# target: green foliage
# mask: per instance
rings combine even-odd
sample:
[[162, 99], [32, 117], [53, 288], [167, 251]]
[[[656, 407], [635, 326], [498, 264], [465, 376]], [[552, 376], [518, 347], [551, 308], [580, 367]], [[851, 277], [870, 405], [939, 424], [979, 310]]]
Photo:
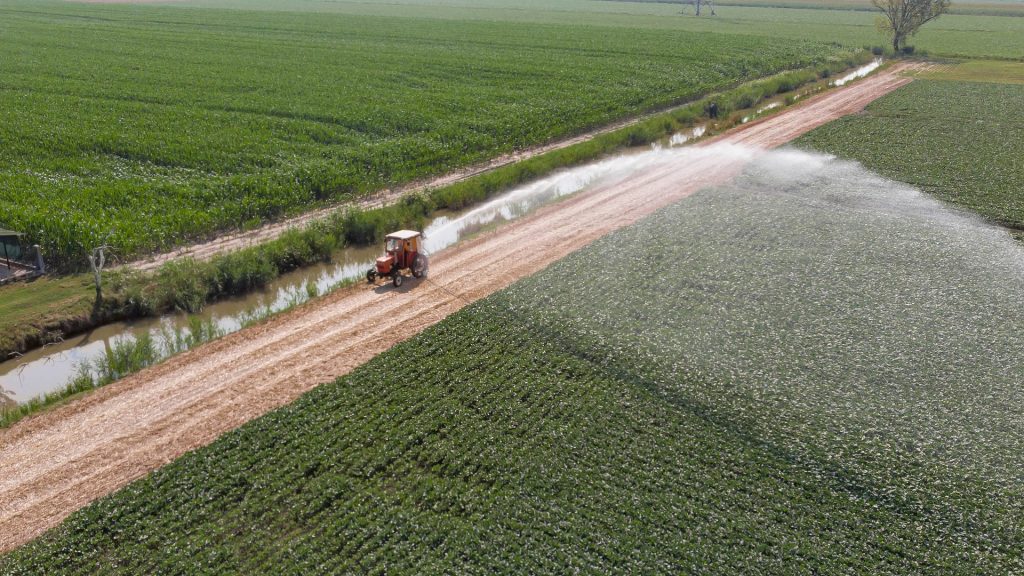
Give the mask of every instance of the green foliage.
[[[625, 116], [694, 99], [773, 72], [820, 63], [838, 51], [834, 45], [738, 35], [608, 27], [327, 14], [17, 1], [0, 6], [5, 56], [0, 65], [6, 89], [1, 92], [0, 223], [27, 232], [27, 241], [41, 244], [50, 263], [65, 270], [82, 268], [84, 251], [106, 240], [122, 260], [234, 228], [245, 228], [328, 201], [338, 201], [454, 169], [602, 125]], [[369, 238], [375, 223], [360, 223], [359, 236]]]
[[220, 289], [220, 293], [227, 295], [236, 294], [242, 294], [263, 286], [278, 276], [279, 272], [267, 253], [256, 253], [234, 252], [219, 258], [215, 266], [214, 284]]
[[320, 291], [318, 285], [314, 282], [310, 281], [305, 284], [305, 288], [306, 294], [308, 299], [313, 299], [320, 295]]
[[223, 336], [224, 334], [215, 321], [194, 316], [189, 319], [189, 326], [185, 328], [164, 328], [159, 341], [155, 340], [152, 334], [146, 333], [137, 337], [118, 340], [107, 348], [103, 357], [93, 363], [81, 366], [65, 393], [97, 387], [111, 383], [159, 362], [167, 358]]
[[999, 233], [967, 225], [904, 189], [856, 187], [865, 171], [847, 169], [829, 180], [808, 174], [806, 157], [763, 183], [750, 174], [735, 188], [704, 193], [604, 239], [423, 332], [334, 383], [324, 385], [72, 515], [57, 529], [0, 560], [4, 574], [229, 573], [502, 573], [924, 574], [946, 575], [1008, 574], [1021, 570], [1022, 459], [1019, 426], [1021, 359], [1020, 271], [1004, 260], [1014, 247]]
[[727, 92], [721, 96], [710, 99], [718, 105], [719, 117], [738, 111], [751, 108], [768, 98], [794, 90], [799, 87], [819, 79], [827, 79], [833, 74], [870, 61], [872, 56], [866, 51], [860, 51], [855, 53], [843, 54], [818, 67], [814, 70], [804, 70], [792, 71], [776, 75], [761, 81], [749, 84]]
[[342, 219], [332, 218], [305, 228], [289, 230], [276, 239], [259, 245], [218, 256], [209, 261], [201, 262], [187, 257], [170, 261], [160, 267], [152, 276], [126, 271], [115, 272], [109, 275], [110, 293], [98, 321], [114, 318], [133, 318], [174, 311], [193, 313], [200, 311], [207, 302], [234, 295], [242, 294], [262, 287], [282, 274], [317, 262], [328, 261], [340, 246], [339, 236], [343, 236]]
[[191, 258], [181, 258], [169, 262], [161, 267], [154, 276], [152, 283], [152, 296], [158, 307], [189, 313], [197, 312], [203, 308], [214, 279], [211, 275], [211, 268]]
[[[292, 249], [270, 243], [222, 256], [197, 271], [208, 278], [207, 301], [260, 288], [283, 272], [321, 260], [329, 260], [332, 252], [345, 244], [357, 245], [376, 244], [386, 232], [402, 228], [420, 228], [426, 215], [436, 209], [462, 209], [512, 187], [562, 167], [584, 163], [626, 146], [654, 142], [699, 122], [710, 98], [729, 102], [736, 91], [752, 91], [765, 98], [814, 80], [815, 72], [798, 69], [751, 82], [692, 104], [655, 115], [636, 125], [610, 132], [594, 139], [483, 173], [451, 185], [408, 198], [395, 205], [369, 210], [338, 213], [316, 222], [301, 232], [289, 233]], [[23, 351], [40, 342], [50, 333], [77, 333], [107, 321], [149, 316], [176, 309], [171, 292], [161, 289], [162, 297], [144, 275], [113, 271], [105, 275], [106, 290], [104, 307], [99, 314], [92, 313], [91, 280], [74, 276], [54, 281], [43, 279], [30, 285], [18, 284], [4, 287], [0, 305], [8, 305], [1, 318], [10, 319], [3, 351]], [[869, 56], [864, 52], [838, 54], [827, 63], [815, 67], [816, 75], [823, 77], [862, 62]], [[66, 311], [68, 300], [75, 300], [75, 308]], [[720, 121], [723, 128], [729, 123]]]
[[347, 242], [353, 245], [370, 245], [382, 241], [385, 235], [396, 230], [406, 228], [421, 229], [434, 206], [429, 198], [419, 195], [411, 195], [405, 197], [396, 204], [370, 210], [353, 209], [346, 212], [341, 223]]
[[152, 338], [148, 333], [137, 338], [120, 340], [115, 342], [105, 350], [105, 356], [95, 365], [97, 384], [103, 384], [115, 381], [126, 375], [140, 370], [153, 364], [160, 358], [160, 354]]
[[1020, 136], [1024, 131], [1024, 85], [918, 80], [869, 106], [865, 114], [845, 118], [813, 131], [799, 140], [798, 145], [857, 160], [874, 171], [894, 179], [909, 183], [949, 203], [972, 210], [993, 221], [1013, 228], [1024, 229], [1024, 140]]

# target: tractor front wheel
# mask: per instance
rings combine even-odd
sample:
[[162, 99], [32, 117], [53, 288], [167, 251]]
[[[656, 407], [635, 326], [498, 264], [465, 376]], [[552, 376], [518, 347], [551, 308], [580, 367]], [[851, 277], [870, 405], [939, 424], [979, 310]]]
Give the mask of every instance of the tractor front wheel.
[[399, 273], [397, 273], [393, 276], [392, 281], [393, 285], [395, 288], [399, 288], [402, 284], [404, 280], [404, 277]]
[[377, 277], [377, 273], [376, 271], [371, 269], [372, 270], [367, 271], [366, 276], [367, 282], [372, 284], [373, 283], [374, 283]]

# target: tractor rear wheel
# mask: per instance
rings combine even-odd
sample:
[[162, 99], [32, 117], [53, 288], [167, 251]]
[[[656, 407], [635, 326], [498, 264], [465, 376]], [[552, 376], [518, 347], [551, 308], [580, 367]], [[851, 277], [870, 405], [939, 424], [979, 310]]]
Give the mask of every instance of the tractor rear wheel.
[[392, 277], [392, 282], [395, 288], [397, 288], [401, 286], [404, 280], [404, 276], [399, 273], [397, 273]]
[[412, 267], [412, 273], [415, 278], [420, 278], [424, 276], [426, 272], [427, 268], [427, 262], [426, 257], [419, 253], [414, 260]]
[[367, 271], [366, 276], [367, 282], [370, 283], [374, 283], [376, 279], [377, 275], [376, 271], [371, 269], [371, 270]]

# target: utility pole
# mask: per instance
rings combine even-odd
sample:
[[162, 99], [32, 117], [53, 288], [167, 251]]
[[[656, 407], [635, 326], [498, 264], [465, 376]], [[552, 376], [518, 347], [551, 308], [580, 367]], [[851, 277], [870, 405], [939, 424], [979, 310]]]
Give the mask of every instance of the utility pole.
[[713, 0], [684, 0], [682, 14], [686, 13], [685, 7], [689, 5], [695, 5], [695, 16], [701, 16], [702, 5], [706, 7], [710, 10], [710, 15], [714, 16], [716, 15], [714, 9]]

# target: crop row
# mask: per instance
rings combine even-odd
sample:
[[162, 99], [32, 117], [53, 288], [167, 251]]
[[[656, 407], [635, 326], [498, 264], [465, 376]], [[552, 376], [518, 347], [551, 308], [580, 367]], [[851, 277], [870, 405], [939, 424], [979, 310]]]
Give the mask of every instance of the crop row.
[[1022, 401], [1020, 249], [1005, 234], [956, 215], [914, 192], [846, 163], [790, 152], [770, 155], [729, 188], [705, 192], [574, 253], [542, 272], [463, 310], [334, 383], [327, 384], [69, 517], [56, 531], [0, 560], [1, 573], [569, 573], [740, 573], [997, 574], [1021, 570], [1022, 437], [1016, 420]]
[[[557, 337], [539, 338], [500, 298], [381, 358], [353, 379], [327, 386], [287, 409], [260, 420], [72, 517], [55, 535], [8, 558], [5, 573], [54, 573], [225, 572], [264, 573], [424, 572], [543, 573], [628, 571], [671, 572], [690, 567], [729, 571], [841, 567], [841, 557], [830, 558], [808, 533], [848, 539], [851, 549], [880, 563], [898, 562], [896, 543], [912, 543], [916, 534], [892, 530], [884, 513], [862, 515], [859, 503], [815, 485], [815, 479], [787, 467], [786, 463], [627, 381], [613, 377]], [[893, 550], [858, 535], [859, 530], [886, 532]]]

